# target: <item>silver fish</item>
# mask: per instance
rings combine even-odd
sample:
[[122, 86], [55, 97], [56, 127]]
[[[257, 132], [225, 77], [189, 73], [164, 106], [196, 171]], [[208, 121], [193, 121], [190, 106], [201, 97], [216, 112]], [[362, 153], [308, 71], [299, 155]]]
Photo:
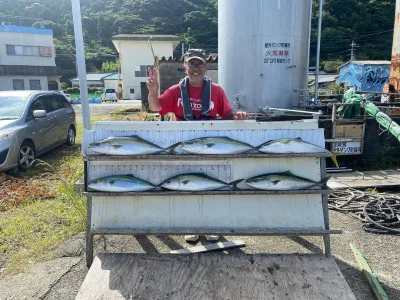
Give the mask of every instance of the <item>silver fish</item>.
[[181, 148], [184, 151], [193, 154], [207, 154], [205, 155], [214, 154], [235, 154], [244, 153], [254, 149], [251, 145], [238, 141], [232, 139], [228, 137], [206, 137], [202, 138], [198, 138], [184, 142]]
[[315, 186], [319, 186], [325, 188], [329, 177], [324, 179], [320, 182], [316, 182], [300, 177], [294, 175], [287, 171], [288, 172], [278, 173], [265, 174], [253, 177], [245, 180], [245, 184], [246, 183], [253, 187], [257, 189], [268, 190], [297, 190], [306, 189]]
[[154, 144], [143, 139], [136, 135], [131, 136], [111, 137], [90, 144], [88, 148], [96, 153], [112, 155], [137, 155], [152, 154], [157, 153], [163, 151], [162, 148]]
[[107, 192], [134, 192], [147, 191], [156, 188], [156, 186], [149, 182], [138, 178], [132, 175], [118, 175], [114, 176], [108, 176], [97, 179], [89, 183], [88, 187], [93, 190]]
[[191, 173], [187, 174], [183, 174], [172, 177], [166, 180], [159, 185], [166, 189], [178, 191], [202, 191], [217, 190], [226, 187], [233, 187], [243, 179], [229, 183], [224, 182], [201, 173]]
[[293, 138], [291, 139], [280, 139], [266, 142], [258, 146], [258, 151], [266, 153], [326, 153], [332, 155], [332, 153], [324, 148], [315, 145], [307, 142], [299, 138]]

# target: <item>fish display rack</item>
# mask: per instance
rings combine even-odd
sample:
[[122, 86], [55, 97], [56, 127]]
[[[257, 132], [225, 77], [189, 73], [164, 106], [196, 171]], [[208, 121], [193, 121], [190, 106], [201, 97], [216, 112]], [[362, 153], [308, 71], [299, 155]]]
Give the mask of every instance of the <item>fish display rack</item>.
[[101, 192], [88, 190], [87, 186], [89, 182], [105, 176], [130, 174], [156, 185], [167, 179], [180, 174], [195, 173], [202, 173], [227, 183], [267, 173], [276, 173], [290, 171], [296, 175], [318, 182], [325, 178], [325, 158], [330, 155], [323, 153], [302, 153], [278, 154], [252, 153], [217, 155], [175, 154], [130, 155], [126, 156], [110, 155], [98, 155], [90, 150], [89, 144], [113, 136], [125, 136], [136, 135], [145, 140], [165, 148], [180, 142], [203, 137], [224, 136], [246, 143], [255, 147], [269, 140], [300, 137], [308, 142], [324, 148], [324, 134], [316, 122], [291, 121], [285, 122], [225, 121], [209, 122], [95, 122], [93, 130], [84, 132], [83, 147], [85, 166], [85, 193], [88, 198], [87, 233], [87, 264], [91, 264], [93, 257], [93, 235], [98, 234], [210, 234], [233, 235], [319, 235], [323, 237], [324, 250], [326, 254], [330, 254], [330, 234], [340, 232], [329, 228], [326, 189], [319, 189], [272, 191], [249, 189], [243, 190], [219, 190], [194, 192], [162, 190], [135, 192]]

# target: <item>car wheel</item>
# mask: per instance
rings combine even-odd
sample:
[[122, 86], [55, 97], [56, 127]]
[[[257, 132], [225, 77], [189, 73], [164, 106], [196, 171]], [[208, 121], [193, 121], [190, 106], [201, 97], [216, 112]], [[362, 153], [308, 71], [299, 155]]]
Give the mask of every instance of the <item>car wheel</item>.
[[24, 170], [26, 170], [32, 167], [36, 155], [34, 146], [31, 142], [25, 141], [21, 146], [19, 151], [18, 160], [18, 165], [19, 169]]
[[66, 143], [66, 144], [70, 145], [74, 145], [75, 143], [76, 135], [75, 130], [71, 125], [68, 130], [67, 138]]

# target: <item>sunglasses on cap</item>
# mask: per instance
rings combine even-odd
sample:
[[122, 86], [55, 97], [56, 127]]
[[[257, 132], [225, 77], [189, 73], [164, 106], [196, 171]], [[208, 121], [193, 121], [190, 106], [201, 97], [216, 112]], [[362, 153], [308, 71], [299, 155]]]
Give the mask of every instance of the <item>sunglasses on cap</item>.
[[206, 63], [205, 62], [201, 62], [195, 63], [189, 61], [185, 63], [187, 64], [186, 65], [191, 68], [202, 68], [206, 66]]

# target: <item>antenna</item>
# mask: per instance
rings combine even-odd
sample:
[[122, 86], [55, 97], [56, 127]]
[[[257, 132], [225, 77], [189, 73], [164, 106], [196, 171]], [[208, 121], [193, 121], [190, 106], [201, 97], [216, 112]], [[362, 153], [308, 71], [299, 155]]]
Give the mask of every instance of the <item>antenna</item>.
[[354, 40], [353, 38], [351, 45], [351, 54], [350, 61], [352, 61], [356, 60], [355, 53], [355, 48], [357, 45], [354, 41]]

